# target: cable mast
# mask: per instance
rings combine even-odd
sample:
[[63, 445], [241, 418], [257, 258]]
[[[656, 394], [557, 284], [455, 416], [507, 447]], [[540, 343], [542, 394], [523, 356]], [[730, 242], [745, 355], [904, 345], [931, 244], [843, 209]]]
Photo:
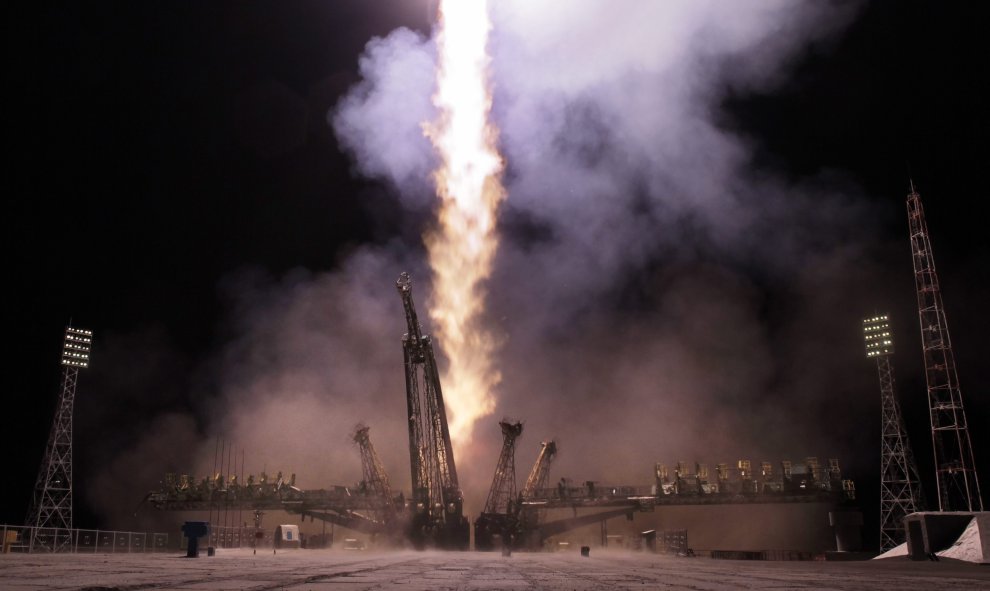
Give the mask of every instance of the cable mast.
[[923, 509], [923, 493], [916, 465], [895, 393], [893, 369], [890, 359], [894, 352], [893, 336], [887, 315], [863, 319], [867, 358], [875, 359], [880, 383], [882, 419], [881, 440], [880, 551], [884, 552], [904, 542], [905, 536], [903, 521], [905, 516]]
[[912, 181], [906, 201], [917, 296], [930, 415], [940, 511], [982, 511], [983, 507], [957, 372], [923, 207]]
[[46, 549], [54, 552], [66, 549], [71, 546], [72, 512], [72, 463], [73, 451], [72, 418], [79, 371], [89, 367], [92, 331], [70, 327], [66, 328], [61, 359], [62, 375], [59, 399], [44, 456], [40, 467], [33, 497], [26, 519], [26, 524], [37, 528], [31, 538], [31, 549]]

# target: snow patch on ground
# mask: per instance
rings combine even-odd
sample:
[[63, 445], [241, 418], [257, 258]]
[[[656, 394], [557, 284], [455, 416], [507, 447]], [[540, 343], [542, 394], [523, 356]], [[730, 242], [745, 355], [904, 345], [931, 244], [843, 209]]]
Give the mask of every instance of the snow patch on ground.
[[937, 553], [937, 556], [977, 563], [990, 563], [990, 546], [987, 539], [990, 535], [990, 518], [974, 517], [958, 539], [953, 545], [946, 549]]
[[873, 558], [873, 560], [885, 559], [888, 558], [903, 557], [908, 555], [908, 550], [907, 543], [905, 542]]

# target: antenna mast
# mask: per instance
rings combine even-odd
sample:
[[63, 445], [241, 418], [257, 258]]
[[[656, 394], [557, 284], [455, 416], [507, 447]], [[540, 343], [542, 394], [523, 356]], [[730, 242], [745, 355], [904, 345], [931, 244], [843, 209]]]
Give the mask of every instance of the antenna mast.
[[921, 198], [912, 184], [906, 201], [917, 293], [920, 325], [928, 395], [940, 511], [983, 511], [983, 506], [958, 379], [957, 371]]

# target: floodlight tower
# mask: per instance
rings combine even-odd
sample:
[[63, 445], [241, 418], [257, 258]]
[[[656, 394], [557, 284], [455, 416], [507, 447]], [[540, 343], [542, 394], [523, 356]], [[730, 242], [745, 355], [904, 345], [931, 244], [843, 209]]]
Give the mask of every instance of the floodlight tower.
[[912, 182], [906, 202], [917, 294], [935, 462], [940, 511], [982, 511], [983, 507], [956, 367], [924, 212], [920, 197]]
[[62, 375], [59, 399], [44, 457], [40, 469], [32, 501], [25, 524], [39, 528], [32, 538], [32, 546], [57, 551], [70, 544], [72, 524], [72, 462], [73, 452], [72, 417], [79, 370], [89, 367], [92, 331], [70, 327], [66, 328], [61, 359]]
[[893, 370], [890, 359], [894, 351], [892, 330], [887, 315], [880, 315], [863, 320], [866, 357], [876, 359], [881, 395], [882, 422], [881, 437], [880, 550], [884, 552], [904, 542], [905, 537], [903, 521], [904, 517], [923, 508], [923, 495], [917, 468], [895, 394]]

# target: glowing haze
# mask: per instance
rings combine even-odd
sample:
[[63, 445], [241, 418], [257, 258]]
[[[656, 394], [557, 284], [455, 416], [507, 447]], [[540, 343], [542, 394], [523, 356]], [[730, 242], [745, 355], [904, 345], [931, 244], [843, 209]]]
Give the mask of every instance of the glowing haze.
[[[387, 230], [397, 214], [400, 231], [352, 251], [331, 271], [270, 274], [261, 269], [228, 277], [220, 288], [228, 314], [223, 347], [197, 369], [205, 384], [188, 395], [197, 416], [160, 416], [128, 426], [139, 443], [110, 453], [92, 493], [101, 513], [120, 516], [121, 527], [132, 527], [132, 502], [158, 483], [164, 470], [209, 474], [218, 431], [248, 450], [247, 470], [297, 472], [302, 489], [350, 483], [361, 477], [360, 455], [347, 436], [356, 421], [365, 421], [395, 488], [409, 490], [409, 472], [401, 349], [402, 309], [391, 283], [401, 270], [412, 271], [450, 368], [443, 381], [465, 499], [481, 509], [502, 442], [497, 422], [480, 418], [489, 413], [523, 418], [527, 423], [516, 462], [530, 466], [540, 439], [556, 436], [562, 448], [552, 476], [635, 484], [650, 482], [654, 462], [798, 459], [807, 455], [839, 457], [847, 465], [872, 443], [872, 430], [861, 427], [874, 398], [858, 394], [872, 384], [854, 341], [864, 306], [903, 297], [902, 288], [875, 260], [876, 218], [868, 200], [824, 170], [821, 178], [784, 179], [752, 164], [752, 139], [727, 127], [721, 103], [728, 91], [767, 88], [787, 79], [790, 62], [841, 28], [856, 4], [789, 0], [711, 1], [576, 0], [564, 3], [503, 0], [489, 4], [490, 32], [482, 2], [443, 3], [443, 40], [404, 28], [370, 40], [359, 62], [360, 78], [329, 114], [335, 135], [360, 174], [382, 182], [382, 192], [334, 197], [361, 200]], [[137, 335], [110, 348], [107, 336], [90, 392], [99, 397], [83, 414], [141, 407], [187, 369], [155, 338]], [[427, 237], [432, 282], [418, 248], [424, 221], [435, 229]], [[481, 327], [482, 318], [499, 320], [496, 342]], [[92, 424], [124, 424], [111, 415], [90, 418]], [[105, 482], [119, 483], [122, 499], [107, 495]], [[496, 205], [500, 222], [497, 250], [494, 226]], [[499, 160], [491, 119], [498, 123]], [[136, 374], [122, 382], [122, 367]], [[902, 238], [889, 248], [903, 252]]]
[[443, 0], [440, 5], [440, 29], [438, 37], [437, 90], [433, 100], [439, 112], [438, 120], [426, 126], [426, 132], [440, 157], [440, 165], [433, 175], [439, 200], [438, 225], [425, 236], [433, 278], [433, 295], [429, 309], [439, 343], [449, 361], [443, 381], [451, 436], [455, 443], [468, 442], [475, 420], [492, 413], [495, 405], [492, 390], [501, 379], [492, 362], [496, 342], [480, 321], [485, 301], [484, 281], [490, 276], [497, 243], [495, 229], [496, 211], [505, 194], [500, 179], [502, 161], [495, 146], [497, 133], [489, 118], [492, 101], [488, 78], [487, 38], [490, 28], [485, 1]]

